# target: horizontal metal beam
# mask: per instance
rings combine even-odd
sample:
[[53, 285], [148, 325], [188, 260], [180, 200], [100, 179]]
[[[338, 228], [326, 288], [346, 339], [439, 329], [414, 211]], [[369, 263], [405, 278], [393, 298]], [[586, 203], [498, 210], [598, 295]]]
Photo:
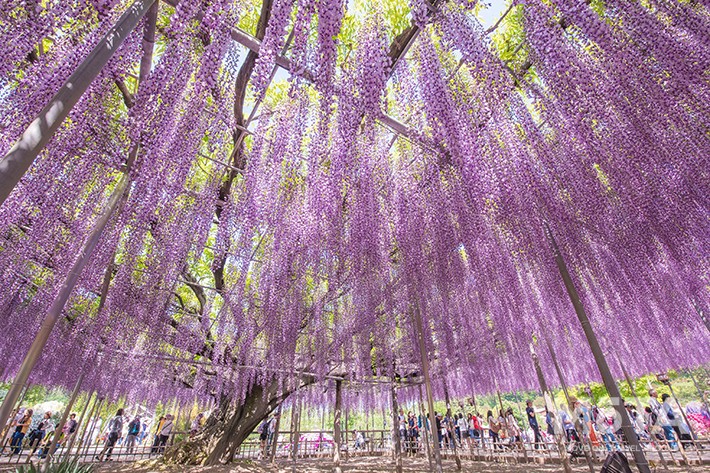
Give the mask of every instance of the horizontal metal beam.
[[[427, 149], [432, 150], [436, 148], [431, 144], [422, 141], [418, 134], [397, 120], [383, 113], [377, 120], [383, 125], [395, 133], [403, 136]], [[258, 39], [237, 28], [233, 28], [230, 33], [232, 39], [253, 52], [258, 55], [260, 51], [261, 43]], [[290, 72], [290, 60], [282, 55], [276, 57], [276, 65]], [[315, 81], [310, 71], [305, 70], [302, 74], [303, 78], [311, 82]]]

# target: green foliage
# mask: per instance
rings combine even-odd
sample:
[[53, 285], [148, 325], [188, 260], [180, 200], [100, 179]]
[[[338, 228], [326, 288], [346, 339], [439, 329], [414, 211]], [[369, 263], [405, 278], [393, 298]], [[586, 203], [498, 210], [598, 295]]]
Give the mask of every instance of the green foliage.
[[493, 50], [508, 67], [517, 72], [522, 70], [524, 64], [527, 60], [529, 52], [529, 47], [526, 42], [526, 38], [524, 26], [524, 9], [521, 4], [511, 10], [500, 25], [492, 35]]
[[50, 464], [46, 470], [42, 470], [42, 463], [34, 464], [27, 464], [16, 467], [15, 473], [39, 473], [42, 471], [45, 473], [92, 473], [94, 470], [94, 465], [90, 464], [80, 464], [75, 461], [63, 461], [59, 463]]

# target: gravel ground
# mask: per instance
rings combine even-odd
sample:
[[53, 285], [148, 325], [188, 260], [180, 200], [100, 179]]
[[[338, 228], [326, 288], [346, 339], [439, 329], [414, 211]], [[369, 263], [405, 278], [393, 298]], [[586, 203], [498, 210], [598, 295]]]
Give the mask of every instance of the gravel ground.
[[[118, 463], [104, 464], [96, 469], [97, 473], [249, 473], [279, 473], [293, 472], [316, 473], [333, 471], [332, 462], [328, 459], [302, 459], [294, 466], [292, 462], [283, 462], [273, 465], [256, 461], [244, 461], [226, 465], [207, 467], [168, 466], [157, 462]], [[556, 473], [562, 471], [561, 466], [553, 464], [543, 465], [530, 463], [525, 464], [462, 461], [464, 473], [499, 473], [503, 472], [520, 473]], [[390, 457], [359, 457], [343, 463], [342, 468], [343, 473], [388, 473], [395, 471]], [[430, 472], [427, 460], [422, 458], [403, 458], [404, 473]], [[680, 467], [669, 467], [669, 471], [674, 473], [703, 472], [710, 473], [710, 466], [692, 466], [688, 468]], [[443, 468], [444, 472], [456, 472], [455, 463], [451, 461], [444, 461]], [[574, 465], [574, 473], [590, 472], [586, 465]], [[663, 468], [659, 466], [651, 471], [664, 472]], [[595, 469], [599, 471], [602, 465], [596, 465]]]

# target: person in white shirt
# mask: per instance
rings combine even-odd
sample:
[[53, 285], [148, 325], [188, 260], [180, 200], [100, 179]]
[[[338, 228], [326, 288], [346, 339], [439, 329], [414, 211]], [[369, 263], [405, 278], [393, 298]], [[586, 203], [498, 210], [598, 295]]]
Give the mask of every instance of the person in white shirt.
[[463, 442], [462, 438], [467, 435], [468, 429], [468, 423], [466, 419], [462, 413], [459, 413], [455, 423], [456, 429], [456, 434], [458, 439], [459, 445], [463, 445], [462, 442]]
[[506, 412], [506, 418], [507, 432], [510, 438], [511, 445], [519, 445], [522, 440], [521, 433], [521, 429], [518, 423], [513, 414], [512, 408], [508, 408]]
[[47, 411], [35, 428], [30, 431], [28, 443], [32, 449], [29, 454], [28, 458], [32, 456], [44, 438], [48, 438], [55, 430], [55, 425], [51, 418], [53, 413]]
[[610, 420], [606, 415], [603, 410], [597, 407], [594, 407], [593, 412], [595, 429], [605, 443], [606, 450], [611, 452], [613, 444], [614, 450], [620, 451], [620, 446], [614, 433], [614, 429]]
[[109, 461], [116, 443], [122, 436], [123, 426], [123, 417], [124, 411], [121, 407], [117, 412], [115, 416], [109, 421], [108, 428], [108, 434], [103, 448], [99, 455], [96, 456], [97, 461], [104, 461], [104, 455], [106, 455], [106, 461]]

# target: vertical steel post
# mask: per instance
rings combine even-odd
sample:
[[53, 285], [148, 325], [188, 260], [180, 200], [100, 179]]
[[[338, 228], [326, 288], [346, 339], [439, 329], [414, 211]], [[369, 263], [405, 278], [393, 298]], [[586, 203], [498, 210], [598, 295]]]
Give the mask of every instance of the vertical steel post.
[[429, 419], [432, 436], [432, 441], [435, 464], [435, 473], [443, 473], [441, 457], [438, 441], [438, 432], [435, 432], [436, 426], [436, 420], [434, 410], [434, 403], [429, 370], [429, 361], [423, 334], [423, 324], [418, 301], [415, 301], [413, 314], [415, 321], [415, 328], [417, 335], [423, 373], [427, 397], [427, 401], [429, 412]]
[[592, 352], [604, 383], [616, 410], [622, 421], [622, 430], [631, 450], [637, 467], [640, 473], [651, 473], [650, 468], [624, 407], [621, 403], [621, 396], [598, 340], [567, 268], [566, 264], [547, 222], [544, 222], [545, 233], [551, 245], [556, 263], [562, 279]]
[[279, 404], [276, 413], [275, 432], [272, 441], [270, 456], [270, 463], [274, 465], [277, 449], [278, 439], [280, 427], [282, 410], [282, 404]]
[[54, 455], [54, 453], [57, 447], [58, 441], [70, 412], [74, 405], [78, 396], [85, 374], [86, 373], [82, 370], [76, 382], [68, 403], [56, 428], [47, 454], [43, 462], [43, 471], [47, 469]]
[[443, 383], [446, 406], [446, 415], [448, 419], [448, 431], [451, 438], [451, 442], [453, 446], [454, 455], [456, 466], [457, 471], [461, 471], [462, 467], [461, 461], [456, 442], [455, 424], [456, 420], [454, 417], [454, 425], [451, 425], [452, 415], [452, 411], [450, 405], [450, 399], [447, 384], [444, 378]]
[[341, 423], [342, 401], [342, 380], [336, 380], [335, 395], [334, 422], [334, 427], [333, 431], [334, 443], [333, 460], [335, 473], [341, 473], [340, 453], [341, 445]]
[[394, 381], [390, 385], [392, 416], [392, 427], [393, 449], [395, 468], [396, 473], [402, 473], [402, 453], [401, 455], [402, 447], [401, 440], [399, 433], [399, 424], [398, 409], [399, 411], [396, 388]]
[[642, 413], [643, 406], [638, 396], [632, 380], [629, 375], [624, 364], [618, 354], [616, 352], [616, 357], [623, 374], [633, 396], [636, 402], [636, 406], [640, 415], [641, 411]]
[[[691, 433], [691, 437], [695, 440], [697, 438], [693, 428], [688, 420], [687, 416], [674, 391], [670, 382], [669, 381], [668, 386], [674, 399], [680, 410], [683, 419]], [[678, 439], [678, 440], [680, 444], [680, 439]]]
[[420, 383], [418, 387], [419, 393], [419, 401], [420, 419], [422, 420], [422, 424], [423, 438], [426, 450], [427, 457], [429, 466], [429, 470], [432, 471], [433, 469], [432, 457], [431, 448], [429, 440], [429, 434], [427, 428], [427, 417], [425, 414], [425, 410], [423, 398], [422, 387]]
[[[545, 402], [546, 408], [549, 411], [554, 412], [554, 407], [552, 399], [552, 394], [547, 384], [537, 355], [532, 344], [531, 344], [530, 349], [534, 366]], [[559, 453], [561, 457], [563, 468], [566, 473], [572, 473], [572, 469], [565, 445], [564, 444], [560, 435], [555, 434], [555, 437]], [[590, 463], [590, 468], [593, 473], [593, 469]], [[527, 421], [527, 413], [525, 417]]]
[[76, 431], [74, 435], [72, 435], [70, 441], [66, 447], [64, 454], [64, 458], [68, 459], [69, 456], [75, 442], [80, 433], [80, 429], [82, 429], [87, 411], [92, 399], [94, 392], [90, 392], [87, 397], [86, 402], [83, 408], [79, 418]]
[[[99, 42], [38, 115], [28, 126], [17, 142], [0, 161], [0, 206], [4, 202], [17, 184], [69, 114], [73, 108], [119, 47], [135, 28], [141, 19], [156, 0], [136, 0], [124, 13], [117, 22]], [[7, 417], [0, 417], [0, 421], [4, 421]]]
[[17, 373], [7, 394], [0, 407], [0, 425], [5, 425], [24, 385], [27, 381], [34, 367], [39, 360], [44, 350], [50, 335], [64, 308], [84, 268], [89, 261], [111, 217], [118, 206], [124, 193], [128, 187], [129, 180], [128, 176], [124, 175], [114, 190], [107, 205], [80, 252], [77, 256], [50, 308]]

